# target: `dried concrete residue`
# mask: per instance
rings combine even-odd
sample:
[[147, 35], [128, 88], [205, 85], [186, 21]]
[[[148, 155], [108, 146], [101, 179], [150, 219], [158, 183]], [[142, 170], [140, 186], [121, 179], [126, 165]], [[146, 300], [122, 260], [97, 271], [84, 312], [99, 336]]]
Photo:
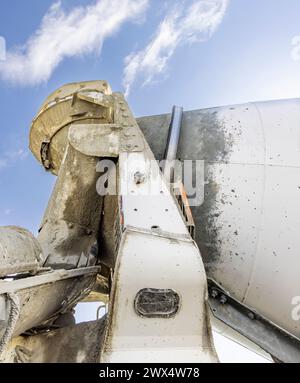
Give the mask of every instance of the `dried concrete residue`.
[[[204, 160], [204, 179], [205, 177], [204, 203], [200, 206], [192, 207], [192, 211], [196, 225], [196, 241], [200, 249], [207, 271], [213, 268], [220, 255], [221, 240], [219, 237], [220, 227], [218, 227], [218, 218], [222, 211], [220, 207], [222, 203], [226, 203], [226, 196], [221, 201], [217, 201], [220, 186], [215, 181], [213, 164], [220, 163], [228, 163], [234, 143], [235, 138], [241, 134], [239, 126], [234, 131], [234, 135], [228, 128], [231, 121], [225, 121], [220, 112], [225, 110], [221, 108], [190, 111], [184, 113], [177, 157], [181, 160]], [[160, 160], [163, 158], [167, 138], [170, 119], [170, 114], [146, 117], [138, 119], [139, 125], [157, 159]], [[195, 168], [193, 176], [195, 180]]]
[[200, 249], [207, 272], [211, 270], [215, 267], [216, 262], [220, 256], [221, 240], [219, 234], [221, 229], [218, 224], [218, 218], [222, 212], [221, 205], [217, 198], [221, 186], [215, 182], [215, 178], [213, 164], [218, 163], [228, 163], [234, 142], [234, 136], [226, 129], [227, 123], [220, 116], [216, 108], [207, 110], [199, 110], [185, 113], [184, 119], [183, 130], [180, 143], [179, 151], [179, 155], [182, 160], [188, 159], [204, 161], [204, 178], [205, 182], [204, 189], [204, 201], [201, 206], [191, 207], [196, 224], [196, 241]]
[[[92, 322], [88, 322], [60, 329], [54, 330], [44, 334], [27, 337], [21, 336], [13, 339], [9, 345], [6, 354], [7, 358], [4, 362], [51, 363], [99, 363], [100, 359], [100, 352], [103, 339], [106, 321], [105, 317], [100, 320]], [[25, 357], [19, 358], [21, 350]]]

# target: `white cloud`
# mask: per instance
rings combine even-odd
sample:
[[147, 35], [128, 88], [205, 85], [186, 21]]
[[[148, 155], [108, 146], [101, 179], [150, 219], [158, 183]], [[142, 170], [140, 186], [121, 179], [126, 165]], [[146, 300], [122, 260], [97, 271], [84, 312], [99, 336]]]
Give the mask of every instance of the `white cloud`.
[[131, 87], [138, 77], [144, 78], [144, 84], [151, 82], [155, 77], [166, 69], [168, 62], [178, 47], [190, 43], [204, 41], [210, 38], [221, 22], [225, 14], [229, 0], [194, 0], [191, 5], [190, 0], [186, 5], [181, 3], [181, 7], [178, 2], [169, 15], [160, 24], [156, 33], [150, 43], [142, 50], [132, 53], [125, 58], [124, 81], [125, 93], [128, 95]]
[[18, 148], [18, 149], [6, 151], [3, 155], [0, 156], [0, 170], [1, 170], [10, 166], [14, 165], [17, 161], [26, 159], [26, 158], [28, 155], [29, 151], [22, 148]]
[[0, 170], [8, 166], [8, 162], [6, 158], [0, 158]]
[[94, 52], [100, 53], [104, 39], [116, 33], [125, 21], [135, 20], [142, 15], [148, 4], [148, 0], [98, 0], [89, 5], [73, 8], [68, 12], [64, 12], [60, 1], [54, 3], [44, 17], [39, 28], [28, 40], [25, 45], [16, 49], [7, 51], [5, 62], [0, 62], [0, 76], [5, 80], [21, 85], [35, 85], [48, 80], [55, 69], [65, 58], [84, 55]]
[[293, 61], [299, 61], [300, 59], [300, 37], [299, 35], [292, 37], [291, 43], [293, 47], [293, 48], [291, 52], [291, 57]]

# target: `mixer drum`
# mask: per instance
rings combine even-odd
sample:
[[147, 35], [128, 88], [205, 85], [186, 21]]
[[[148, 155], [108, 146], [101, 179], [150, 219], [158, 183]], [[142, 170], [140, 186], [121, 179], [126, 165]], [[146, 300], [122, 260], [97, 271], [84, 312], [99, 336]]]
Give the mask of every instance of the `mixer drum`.
[[[300, 232], [300, 100], [262, 102], [186, 112], [184, 114], [178, 153], [180, 160], [205, 160], [205, 185], [204, 202], [199, 206], [191, 207], [196, 224], [196, 239], [206, 266], [208, 277], [213, 279], [236, 299], [300, 339], [300, 322], [293, 314], [297, 308], [295, 304], [300, 302]], [[157, 159], [162, 159], [167, 139], [170, 114], [137, 119]]]

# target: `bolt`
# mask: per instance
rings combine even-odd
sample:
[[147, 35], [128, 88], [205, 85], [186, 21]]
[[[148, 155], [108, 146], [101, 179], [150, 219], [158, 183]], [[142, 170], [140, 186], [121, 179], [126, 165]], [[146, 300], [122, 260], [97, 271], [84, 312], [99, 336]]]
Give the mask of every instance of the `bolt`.
[[136, 184], [140, 184], [144, 182], [145, 180], [145, 175], [142, 173], [138, 171], [138, 173], [137, 171], [134, 175], [134, 180]]
[[223, 304], [227, 303], [227, 298], [223, 293], [220, 298], [220, 303]]
[[248, 315], [248, 317], [252, 320], [256, 319], [255, 318], [255, 314], [253, 312], [249, 312]]
[[215, 289], [214, 288], [211, 292], [211, 296], [213, 299], [217, 298], [218, 294], [218, 291]]

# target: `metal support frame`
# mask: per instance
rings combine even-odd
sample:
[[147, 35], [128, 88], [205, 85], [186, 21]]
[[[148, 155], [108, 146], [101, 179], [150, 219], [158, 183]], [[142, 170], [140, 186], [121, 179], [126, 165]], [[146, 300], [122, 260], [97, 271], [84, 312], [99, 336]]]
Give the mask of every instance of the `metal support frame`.
[[[174, 167], [177, 156], [179, 142], [182, 125], [183, 115], [183, 107], [179, 106], [173, 106], [170, 124], [168, 134], [167, 143], [164, 156], [164, 161], [162, 169], [164, 176], [169, 178], [170, 183], [174, 182]], [[180, 180], [176, 180], [176, 184], [177, 190], [176, 197], [184, 219], [185, 219], [188, 230], [190, 234], [193, 239], [195, 238], [195, 223], [193, 217], [184, 186]]]
[[300, 363], [300, 340], [288, 333], [257, 313], [252, 309], [247, 307], [232, 297], [214, 281], [210, 279], [208, 280], [209, 292], [209, 302], [213, 315], [224, 323], [255, 343], [272, 356], [275, 360], [287, 363]]
[[172, 162], [177, 159], [177, 154], [178, 146], [180, 135], [182, 123], [183, 112], [183, 108], [179, 106], [173, 106], [170, 126], [169, 129], [167, 143], [164, 157], [165, 163], [163, 168], [163, 172], [164, 176], [170, 176], [170, 181], [172, 182], [174, 174], [174, 169], [171, 168]]
[[[118, 95], [116, 101], [123, 107], [122, 122], [124, 135], [130, 126], [135, 138], [139, 138], [140, 145], [135, 148], [131, 143], [121, 147], [118, 164], [119, 183], [118, 194], [121, 229], [121, 236], [112, 284], [112, 289], [107, 322], [108, 324], [101, 356], [101, 362], [128, 362], [134, 359], [138, 362], [154, 361], [161, 362], [218, 362], [213, 343], [207, 305], [207, 287], [205, 271], [199, 250], [190, 235], [177, 202], [165, 179], [123, 96]], [[177, 138], [180, 131], [178, 123]], [[151, 304], [142, 305], [150, 300]]]

